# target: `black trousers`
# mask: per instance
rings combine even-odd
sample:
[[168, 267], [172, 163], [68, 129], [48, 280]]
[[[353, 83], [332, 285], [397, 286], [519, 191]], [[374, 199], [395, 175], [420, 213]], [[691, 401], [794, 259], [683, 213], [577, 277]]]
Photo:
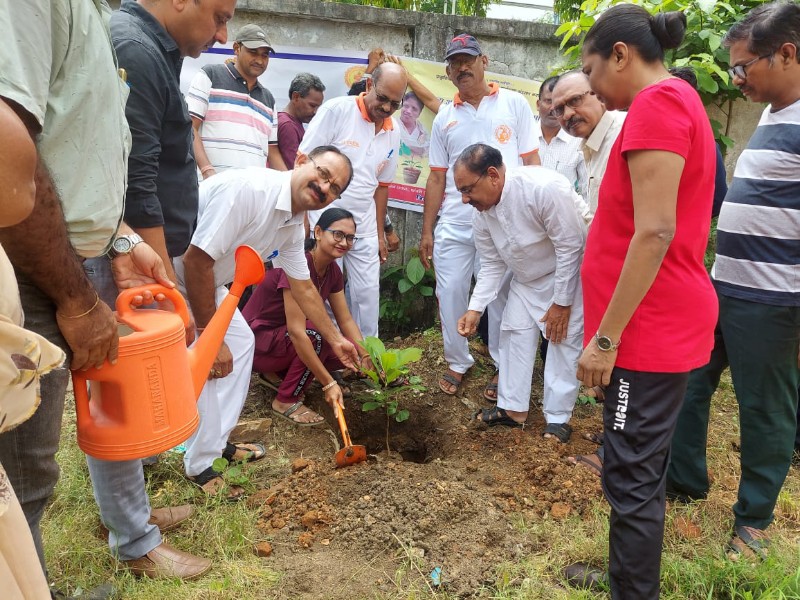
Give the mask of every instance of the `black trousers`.
[[611, 507], [609, 541], [609, 572], [611, 592], [613, 600], [656, 600], [659, 596], [660, 567], [665, 515], [665, 486], [671, 441], [688, 381], [688, 373], [651, 373], [614, 368], [611, 381], [605, 392], [604, 412], [605, 452], [602, 477], [603, 490]]

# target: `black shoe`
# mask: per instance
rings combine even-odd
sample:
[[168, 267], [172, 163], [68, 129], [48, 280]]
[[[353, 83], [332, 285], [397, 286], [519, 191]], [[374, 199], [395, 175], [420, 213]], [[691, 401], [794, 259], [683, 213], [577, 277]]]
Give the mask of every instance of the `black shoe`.
[[605, 571], [594, 567], [586, 563], [578, 563], [570, 564], [563, 571], [566, 582], [572, 587], [597, 591], [601, 591], [608, 590], [608, 576]]

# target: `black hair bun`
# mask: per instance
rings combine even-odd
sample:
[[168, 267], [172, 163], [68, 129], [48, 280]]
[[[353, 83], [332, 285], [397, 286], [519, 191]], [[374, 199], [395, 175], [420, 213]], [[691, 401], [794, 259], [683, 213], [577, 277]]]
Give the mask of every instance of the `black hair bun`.
[[675, 11], [670, 12], [659, 13], [654, 16], [651, 21], [651, 29], [663, 48], [668, 49], [676, 48], [680, 45], [684, 38], [687, 24], [687, 20], [684, 12]]

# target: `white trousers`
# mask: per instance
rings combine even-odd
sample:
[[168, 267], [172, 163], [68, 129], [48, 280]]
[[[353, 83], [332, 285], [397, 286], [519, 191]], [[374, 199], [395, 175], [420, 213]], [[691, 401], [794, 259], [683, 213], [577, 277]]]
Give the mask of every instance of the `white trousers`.
[[[436, 280], [436, 290], [443, 336], [444, 357], [450, 369], [457, 373], [465, 373], [475, 362], [469, 351], [468, 340], [457, 332], [457, 320], [467, 311], [472, 277], [478, 275], [480, 263], [472, 235], [472, 227], [440, 221], [436, 227], [434, 237], [434, 261]], [[496, 298], [487, 308], [489, 323], [489, 351], [497, 366], [500, 361], [499, 347], [500, 333], [500, 325], [507, 296], [510, 274], [506, 275]]]
[[[184, 458], [185, 473], [189, 476], [196, 476], [212, 465], [213, 460], [221, 456], [231, 432], [237, 423], [248, 392], [255, 345], [254, 334], [237, 308], [225, 335], [224, 340], [233, 356], [233, 370], [227, 377], [207, 380], [198, 400], [198, 411], [201, 419], [197, 431], [186, 441], [186, 452]], [[228, 293], [226, 287], [222, 286], [216, 289], [216, 299], [218, 307]]]
[[355, 244], [340, 261], [340, 265], [346, 269], [347, 282], [345, 291], [348, 307], [363, 336], [378, 336], [379, 305], [380, 293], [379, 287], [380, 279], [380, 260], [378, 252], [378, 240], [377, 236], [362, 238], [358, 238]]
[[[531, 391], [531, 381], [540, 332], [545, 333], [545, 324], [539, 322], [552, 303], [555, 279], [551, 276], [537, 281], [525, 284], [512, 280], [501, 327], [500, 350], [500, 372], [497, 406], [507, 410], [525, 412], [529, 410]], [[559, 344], [549, 343], [544, 375], [544, 395], [543, 412], [547, 423], [566, 423], [570, 420], [579, 389], [579, 383], [576, 376], [578, 359], [582, 349], [583, 327], [583, 304], [581, 288], [578, 284], [570, 315], [566, 338]]]

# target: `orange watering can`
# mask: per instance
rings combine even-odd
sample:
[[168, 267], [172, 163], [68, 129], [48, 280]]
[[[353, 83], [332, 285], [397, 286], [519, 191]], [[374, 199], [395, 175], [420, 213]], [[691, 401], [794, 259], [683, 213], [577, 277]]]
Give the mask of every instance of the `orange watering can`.
[[[106, 460], [127, 460], [147, 457], [172, 448], [189, 438], [200, 422], [196, 402], [202, 390], [244, 289], [264, 277], [263, 259], [250, 246], [240, 246], [236, 251], [236, 267], [234, 281], [230, 292], [191, 349], [186, 348], [185, 328], [190, 321], [187, 305], [179, 291], [154, 284], [124, 290], [117, 298], [116, 306], [120, 332], [118, 362], [114, 365], [106, 362], [102, 368], [72, 372], [77, 418], [78, 442], [81, 449], [91, 456]], [[136, 309], [131, 307], [131, 300], [145, 290], [164, 295], [174, 304], [177, 313], [157, 309]], [[87, 391], [87, 381], [91, 386], [91, 399]]]

